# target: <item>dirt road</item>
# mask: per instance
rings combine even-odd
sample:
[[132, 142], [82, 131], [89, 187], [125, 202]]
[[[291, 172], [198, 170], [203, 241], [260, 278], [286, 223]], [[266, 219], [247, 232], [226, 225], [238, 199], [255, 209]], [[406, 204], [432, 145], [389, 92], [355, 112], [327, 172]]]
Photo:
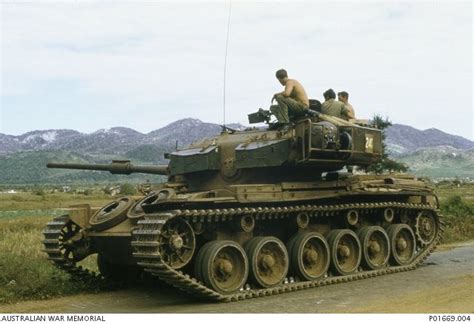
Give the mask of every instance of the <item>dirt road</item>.
[[86, 313], [96, 312], [119, 313], [280, 313], [400, 313], [427, 312], [446, 313], [450, 312], [467, 313], [474, 313], [474, 241], [455, 246], [445, 247], [432, 254], [421, 267], [414, 271], [389, 275], [341, 284], [316, 288], [303, 291], [232, 303], [210, 303], [198, 301], [170, 288], [163, 288], [158, 291], [144, 288], [124, 290], [104, 293], [73, 296], [44, 301], [33, 301], [0, 307], [0, 312], [63, 312]]

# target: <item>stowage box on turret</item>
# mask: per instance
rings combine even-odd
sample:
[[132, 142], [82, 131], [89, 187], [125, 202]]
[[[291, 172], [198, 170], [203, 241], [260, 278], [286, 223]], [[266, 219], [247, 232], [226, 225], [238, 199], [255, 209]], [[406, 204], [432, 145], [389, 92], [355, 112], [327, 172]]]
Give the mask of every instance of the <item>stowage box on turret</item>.
[[[381, 130], [320, 114], [298, 119], [289, 129], [252, 129], [237, 131], [225, 127], [219, 136], [204, 139], [185, 148], [168, 154], [169, 164], [162, 166], [134, 166], [128, 161], [115, 161], [108, 165], [86, 165], [50, 163], [47, 167], [110, 171], [115, 174], [128, 174], [138, 172], [168, 176], [168, 181], [142, 198], [122, 197], [99, 209], [84, 205], [71, 206], [69, 214], [53, 219], [44, 230], [44, 250], [57, 266], [76, 275], [86, 275], [84, 271], [75, 264], [91, 254], [98, 253], [98, 264], [102, 277], [119, 281], [136, 276], [145, 271], [172, 285], [193, 295], [221, 301], [231, 301], [281, 293], [414, 269], [427, 257], [439, 242], [442, 229], [437, 198], [427, 183], [412, 176], [396, 174], [376, 175], [341, 172], [344, 167], [365, 167], [379, 161], [382, 155]], [[248, 115], [251, 122], [269, 120], [266, 111]]]

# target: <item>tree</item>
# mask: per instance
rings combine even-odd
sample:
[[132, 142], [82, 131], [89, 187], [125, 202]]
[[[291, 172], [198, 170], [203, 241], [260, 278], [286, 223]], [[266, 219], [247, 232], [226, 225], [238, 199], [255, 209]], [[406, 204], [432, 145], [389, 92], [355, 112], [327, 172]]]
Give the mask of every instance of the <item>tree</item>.
[[136, 188], [131, 184], [127, 183], [120, 185], [120, 194], [125, 195], [135, 195], [137, 192]]
[[408, 170], [408, 166], [403, 163], [394, 160], [389, 158], [388, 155], [385, 142], [386, 137], [385, 133], [385, 129], [392, 125], [391, 121], [387, 117], [383, 118], [382, 116], [378, 115], [374, 115], [374, 116], [370, 123], [372, 127], [380, 129], [382, 133], [382, 156], [380, 161], [367, 167], [366, 170], [367, 172], [382, 173], [385, 171], [394, 172], [405, 172]]

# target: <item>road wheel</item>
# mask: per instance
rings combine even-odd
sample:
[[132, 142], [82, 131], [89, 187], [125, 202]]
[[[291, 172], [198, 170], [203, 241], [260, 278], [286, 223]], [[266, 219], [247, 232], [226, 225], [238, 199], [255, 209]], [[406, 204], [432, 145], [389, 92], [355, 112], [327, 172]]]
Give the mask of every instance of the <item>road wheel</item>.
[[360, 229], [357, 233], [362, 246], [362, 262], [365, 268], [373, 270], [379, 269], [385, 266], [389, 260], [390, 254], [390, 247], [389, 238], [387, 234], [383, 228], [379, 226], [368, 226]]
[[416, 244], [415, 240], [415, 236], [412, 229], [408, 225], [404, 224], [395, 224], [387, 227], [387, 233], [390, 241], [391, 249], [391, 253], [393, 262], [398, 265], [406, 265], [410, 263], [414, 257]]
[[205, 244], [199, 251], [196, 257], [195, 264], [195, 274], [197, 278], [206, 284], [210, 288], [222, 294], [229, 294], [237, 291], [243, 287], [247, 280], [248, 274], [248, 261], [244, 250], [238, 243], [231, 241], [213, 241]]
[[290, 260], [290, 265], [292, 272], [302, 279], [307, 280], [314, 280], [323, 276], [328, 270], [330, 262], [330, 253], [329, 246], [324, 236], [318, 233], [298, 233], [289, 241], [288, 248], [288, 252]]
[[246, 243], [245, 248], [249, 261], [250, 275], [254, 282], [260, 286], [266, 288], [276, 286], [283, 282], [287, 274], [289, 262], [288, 254], [285, 245], [277, 237], [255, 237]]
[[340, 230], [333, 230], [328, 233], [327, 238], [331, 253], [331, 267], [334, 272], [341, 275], [347, 275], [353, 273], [358, 269], [361, 259], [361, 249], [360, 242], [357, 236], [353, 231], [346, 229], [342, 229]]

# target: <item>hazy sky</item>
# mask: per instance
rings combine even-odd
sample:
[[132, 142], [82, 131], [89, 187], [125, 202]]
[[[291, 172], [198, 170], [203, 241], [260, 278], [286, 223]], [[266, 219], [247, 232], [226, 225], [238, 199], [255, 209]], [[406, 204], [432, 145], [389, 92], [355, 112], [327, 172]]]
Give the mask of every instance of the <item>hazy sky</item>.
[[[181, 2], [129, 1], [13, 1], [1, 0], [1, 82], [0, 133], [18, 134], [37, 129], [70, 128], [85, 132], [116, 126], [130, 127], [142, 132], [148, 132], [180, 118], [191, 117], [210, 122], [222, 123], [222, 104], [224, 55], [229, 2]], [[422, 129], [434, 127], [473, 140], [472, 69], [472, 5], [470, 1], [340, 2], [244, 2], [233, 0], [232, 7], [227, 74], [227, 122], [247, 123], [247, 115], [260, 107], [268, 108], [272, 94], [282, 89], [273, 74], [276, 70], [283, 67], [305, 87], [310, 97], [320, 99], [327, 88], [348, 91], [358, 117], [368, 118], [377, 113], [388, 116], [393, 122], [407, 124]]]

